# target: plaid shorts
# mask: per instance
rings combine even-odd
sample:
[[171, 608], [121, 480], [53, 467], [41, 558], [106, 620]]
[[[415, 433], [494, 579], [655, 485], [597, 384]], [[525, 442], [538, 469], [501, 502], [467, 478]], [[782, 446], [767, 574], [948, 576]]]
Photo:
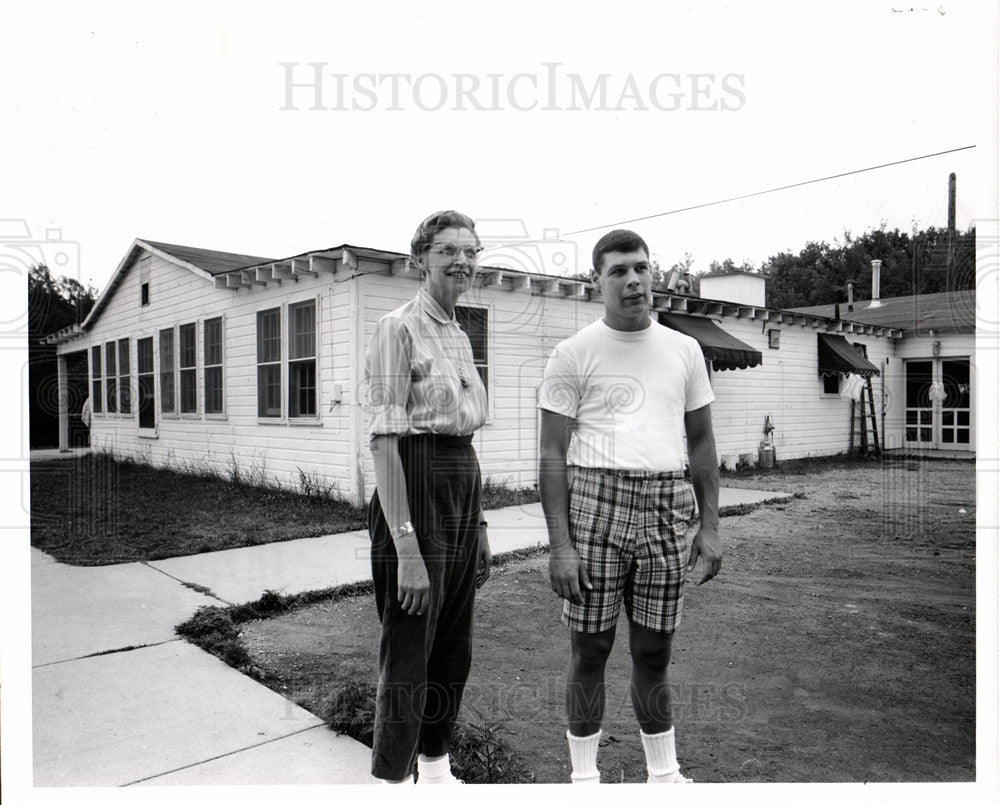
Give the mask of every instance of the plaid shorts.
[[576, 631], [593, 633], [605, 631], [615, 626], [622, 600], [629, 621], [656, 632], [673, 632], [681, 620], [683, 588], [689, 551], [687, 532], [696, 513], [696, 504], [693, 489], [680, 472], [623, 471], [573, 467], [569, 495], [569, 522], [571, 539], [586, 568], [593, 586], [591, 591], [583, 590], [584, 604], [564, 603], [562, 621]]

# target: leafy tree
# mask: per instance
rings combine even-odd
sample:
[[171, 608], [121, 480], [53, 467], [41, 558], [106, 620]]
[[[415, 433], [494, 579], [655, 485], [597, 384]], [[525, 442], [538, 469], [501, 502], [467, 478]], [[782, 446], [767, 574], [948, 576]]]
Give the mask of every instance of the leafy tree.
[[[72, 278], [52, 275], [48, 267], [43, 264], [29, 268], [28, 287], [29, 392], [29, 441], [31, 448], [58, 446], [58, 394], [56, 346], [40, 343], [46, 336], [83, 321], [96, 302], [98, 292], [92, 287], [85, 287]], [[80, 392], [71, 396], [70, 406], [78, 410], [87, 393], [85, 385]], [[76, 383], [80, 382], [81, 365], [79, 360], [71, 363], [70, 369]], [[82, 373], [86, 374], [86, 359], [82, 363]]]

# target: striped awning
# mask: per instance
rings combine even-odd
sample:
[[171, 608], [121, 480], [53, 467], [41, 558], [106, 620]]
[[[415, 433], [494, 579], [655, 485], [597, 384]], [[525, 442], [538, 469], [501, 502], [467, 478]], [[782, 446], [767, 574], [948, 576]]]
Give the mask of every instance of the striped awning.
[[842, 336], [833, 334], [818, 333], [818, 347], [819, 375], [842, 375], [855, 374], [865, 378], [879, 375], [879, 369], [867, 360], [865, 356]]
[[705, 358], [711, 362], [713, 370], [745, 369], [754, 367], [762, 364], [762, 354], [728, 333], [710, 319], [698, 317], [665, 313], [659, 313], [659, 320], [661, 324], [695, 338], [700, 345]]

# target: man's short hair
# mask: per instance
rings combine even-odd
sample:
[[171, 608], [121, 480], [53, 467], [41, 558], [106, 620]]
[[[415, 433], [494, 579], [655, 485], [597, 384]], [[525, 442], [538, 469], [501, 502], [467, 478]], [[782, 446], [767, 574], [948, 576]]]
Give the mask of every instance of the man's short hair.
[[593, 268], [595, 276], [600, 276], [601, 266], [604, 254], [611, 252], [618, 252], [627, 253], [642, 249], [649, 259], [650, 253], [647, 243], [636, 233], [630, 230], [618, 229], [607, 233], [598, 240], [594, 247], [592, 255]]
[[477, 245], [481, 242], [475, 228], [475, 223], [470, 217], [454, 210], [444, 210], [433, 214], [420, 223], [411, 241], [411, 258], [414, 263], [420, 263], [424, 252], [432, 244], [434, 237], [438, 232], [451, 228], [459, 229], [464, 228], [470, 230], [476, 239]]

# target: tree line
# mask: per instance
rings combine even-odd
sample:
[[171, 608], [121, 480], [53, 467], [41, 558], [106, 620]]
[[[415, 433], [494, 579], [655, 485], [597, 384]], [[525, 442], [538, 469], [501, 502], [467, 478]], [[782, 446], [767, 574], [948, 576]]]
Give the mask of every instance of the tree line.
[[[28, 376], [29, 392], [29, 443], [31, 448], [58, 447], [58, 388], [56, 346], [40, 343], [46, 336], [83, 321], [95, 304], [98, 295], [95, 288], [83, 285], [72, 278], [53, 275], [45, 264], [29, 268], [28, 285], [28, 330], [29, 352]], [[69, 399], [70, 410], [78, 414], [83, 402], [88, 393], [86, 360], [79, 359], [68, 361]], [[76, 436], [85, 437], [74, 418], [71, 444]]]

